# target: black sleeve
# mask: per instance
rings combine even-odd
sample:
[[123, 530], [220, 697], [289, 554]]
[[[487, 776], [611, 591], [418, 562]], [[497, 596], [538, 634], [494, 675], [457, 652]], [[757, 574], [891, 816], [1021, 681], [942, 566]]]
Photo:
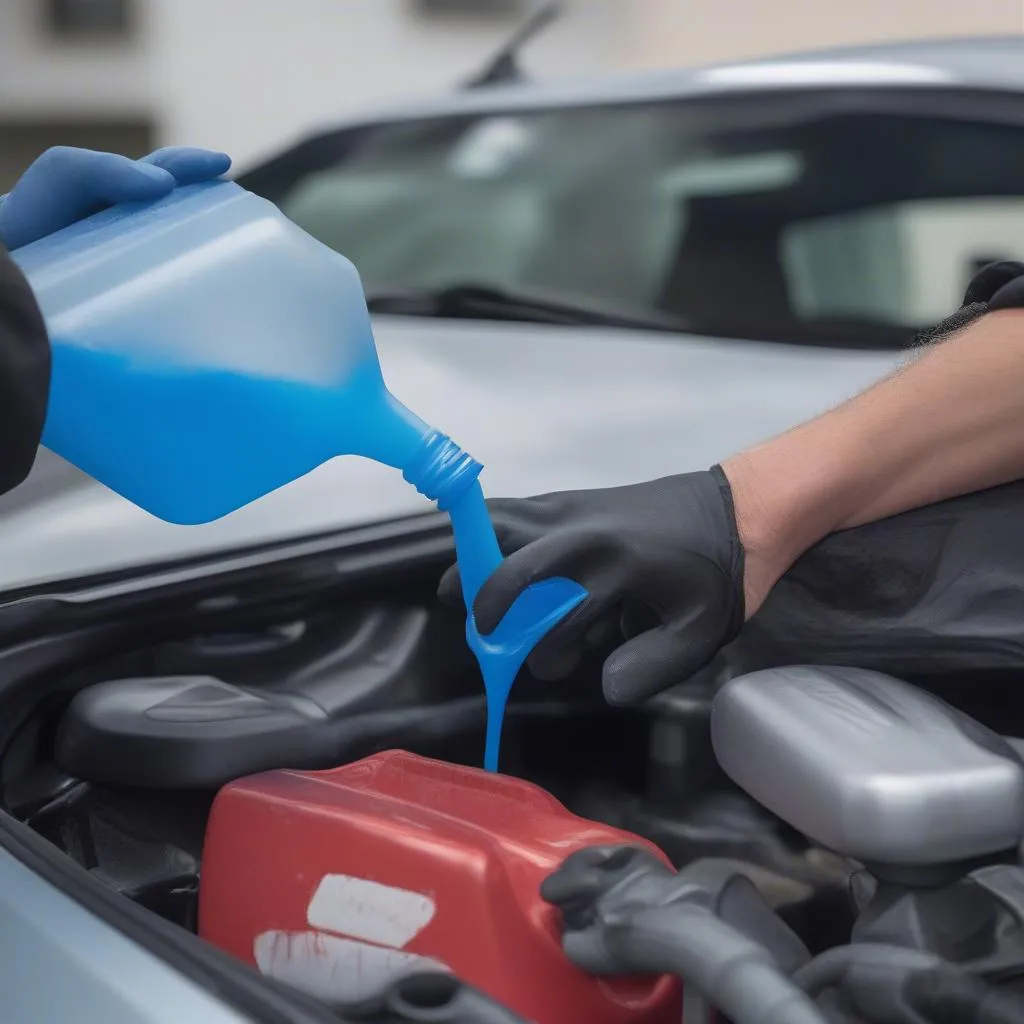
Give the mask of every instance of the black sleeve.
[[46, 414], [50, 379], [50, 346], [44, 322], [32, 291], [24, 277], [5, 249], [0, 246], [0, 494], [5, 493], [23, 481], [32, 467], [40, 441]]
[[756, 667], [801, 663], [859, 666], [911, 678], [1024, 668], [1024, 482], [1018, 482], [955, 498], [831, 535], [807, 552], [778, 583], [765, 603], [741, 634], [742, 648], [736, 653]]
[[[852, 665], [912, 678], [1024, 669], [1024, 480], [958, 497], [829, 536], [807, 552], [778, 583], [764, 605], [744, 629], [734, 656], [744, 668], [797, 663]], [[961, 309], [931, 332], [933, 339], [948, 334], [990, 311], [1024, 306], [1024, 263], [1003, 262], [987, 266], [971, 281]]]

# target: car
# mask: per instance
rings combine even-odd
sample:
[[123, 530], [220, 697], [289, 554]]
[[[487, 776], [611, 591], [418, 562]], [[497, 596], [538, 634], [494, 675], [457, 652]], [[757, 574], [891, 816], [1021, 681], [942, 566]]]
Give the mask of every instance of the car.
[[[482, 460], [486, 492], [509, 495], [623, 483], [702, 467], [837, 403], [907, 360], [916, 335], [955, 308], [978, 265], [1024, 256], [1024, 40], [976, 39], [865, 48], [621, 79], [485, 86], [365, 117], [314, 136], [237, 178], [361, 269], [387, 384], [404, 403]], [[11, 1021], [320, 1021], [359, 1018], [351, 959], [325, 995], [323, 977], [263, 972], [197, 938], [204, 844], [215, 793], [258, 772], [328, 770], [400, 748], [442, 764], [479, 763], [484, 701], [457, 615], [435, 606], [434, 585], [453, 553], [448, 525], [395, 472], [342, 458], [219, 522], [192, 528], [160, 523], [44, 450], [27, 484], [0, 500], [4, 682], [0, 686], [0, 857], [5, 1007]], [[637, 710], [609, 710], [600, 699], [593, 663], [556, 691], [527, 676], [518, 681], [503, 752], [503, 776], [533, 780], [579, 815], [652, 842], [676, 867], [727, 856], [813, 952], [839, 944], [848, 928], [849, 853], [809, 839], [755, 786], [760, 801], [723, 778], [708, 745], [716, 680], [687, 681]], [[1013, 801], [1018, 777], [1000, 761], [1001, 794], [997, 810]], [[978, 701], [970, 713], [999, 724], [999, 704]], [[394, 1005], [372, 1011], [372, 1019], [417, 1019]]]
[[[376, 337], [386, 378], [398, 398], [486, 464], [482, 483], [490, 495], [512, 495], [620, 483], [701, 467], [837, 403], [900, 364], [915, 333], [955, 309], [977, 264], [1024, 255], [1024, 124], [1019, 39], [920, 44], [594, 82], [510, 85], [465, 91], [346, 124], [302, 142], [237, 179], [357, 262], [376, 316]], [[186, 530], [158, 522], [44, 453], [29, 485], [1, 503], [3, 586], [9, 590], [277, 543], [427, 512], [421, 500], [394, 474], [352, 459], [340, 461], [218, 523]]]

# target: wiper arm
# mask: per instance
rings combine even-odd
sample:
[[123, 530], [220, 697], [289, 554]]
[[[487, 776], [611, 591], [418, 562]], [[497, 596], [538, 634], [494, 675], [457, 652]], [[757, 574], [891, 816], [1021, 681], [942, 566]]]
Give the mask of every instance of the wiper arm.
[[375, 313], [448, 319], [476, 319], [550, 324], [566, 326], [596, 326], [679, 332], [688, 329], [678, 318], [655, 313], [625, 312], [540, 293], [506, 290], [490, 286], [467, 283], [450, 286], [433, 291], [378, 292], [369, 294], [367, 299], [370, 312]]

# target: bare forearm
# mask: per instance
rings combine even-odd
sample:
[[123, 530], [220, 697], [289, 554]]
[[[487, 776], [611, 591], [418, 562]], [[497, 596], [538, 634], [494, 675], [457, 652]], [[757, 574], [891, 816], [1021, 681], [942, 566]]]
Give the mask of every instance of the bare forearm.
[[752, 615], [778, 578], [807, 549], [831, 532], [883, 518], [906, 510], [1024, 476], [1024, 310], [1007, 310], [988, 314], [958, 334], [931, 347], [897, 373], [842, 406], [779, 437], [729, 459], [723, 465], [733, 489], [739, 529], [747, 552], [747, 613]]

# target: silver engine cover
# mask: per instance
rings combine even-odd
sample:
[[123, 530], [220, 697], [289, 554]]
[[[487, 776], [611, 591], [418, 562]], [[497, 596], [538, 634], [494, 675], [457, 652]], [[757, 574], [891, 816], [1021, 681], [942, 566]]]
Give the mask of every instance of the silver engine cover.
[[796, 666], [755, 672], [728, 682], [717, 695], [711, 719], [713, 749], [722, 769], [757, 801], [820, 845], [868, 864], [923, 865], [947, 864], [1007, 850], [1019, 843], [1024, 832], [1024, 768], [1017, 753], [1005, 740], [936, 697], [887, 675], [853, 668]]

